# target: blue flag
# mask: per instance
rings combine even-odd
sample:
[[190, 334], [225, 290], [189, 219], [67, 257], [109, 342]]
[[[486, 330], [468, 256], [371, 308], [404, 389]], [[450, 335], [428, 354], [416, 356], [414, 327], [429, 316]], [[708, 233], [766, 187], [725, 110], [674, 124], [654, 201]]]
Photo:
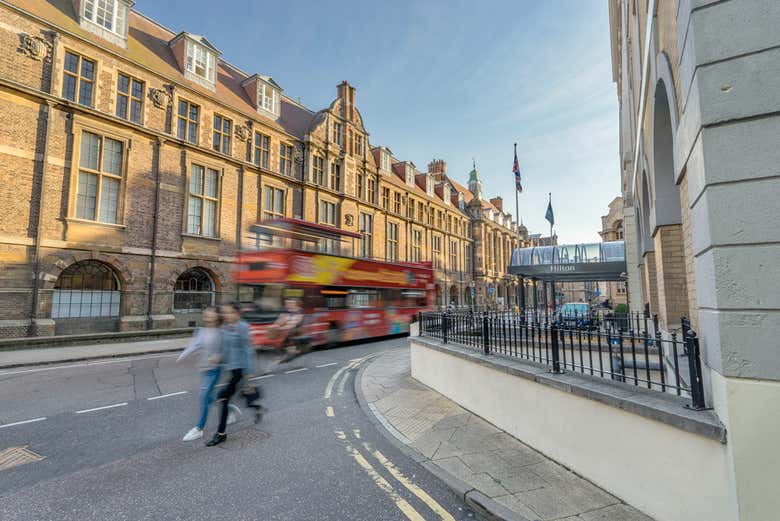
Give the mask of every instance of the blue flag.
[[546, 211], [545, 218], [550, 224], [552, 227], [554, 224], [554, 214], [553, 209], [551, 203], [551, 196], [550, 194], [550, 199], [548, 203], [548, 206]]

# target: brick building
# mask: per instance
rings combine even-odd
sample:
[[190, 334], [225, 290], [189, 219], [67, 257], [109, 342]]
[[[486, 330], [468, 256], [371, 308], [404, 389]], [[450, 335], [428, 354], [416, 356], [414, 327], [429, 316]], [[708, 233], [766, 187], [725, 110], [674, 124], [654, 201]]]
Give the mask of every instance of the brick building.
[[[489, 303], [489, 295], [509, 295], [509, 279], [500, 275], [511, 251], [523, 238], [498, 199], [487, 201], [448, 178], [444, 161], [433, 161], [423, 173], [410, 162], [396, 160], [387, 147], [372, 146], [355, 101], [355, 88], [343, 81], [331, 106], [315, 113], [289, 98], [271, 76], [243, 72], [223, 59], [218, 48], [205, 37], [187, 32], [176, 33], [132, 10], [132, 1], [50, 0], [13, 0], [0, 2], [0, 40], [7, 51], [0, 60], [0, 106], [6, 123], [0, 126], [0, 285], [0, 336], [45, 335], [70, 332], [128, 330], [189, 324], [203, 305], [233, 297], [229, 262], [237, 250], [255, 246], [245, 230], [261, 219], [278, 216], [296, 217], [362, 233], [358, 255], [389, 260], [433, 260], [437, 268], [439, 303], [469, 304], [471, 280], [486, 281], [482, 302]], [[474, 211], [469, 202], [478, 201], [483, 211]]]

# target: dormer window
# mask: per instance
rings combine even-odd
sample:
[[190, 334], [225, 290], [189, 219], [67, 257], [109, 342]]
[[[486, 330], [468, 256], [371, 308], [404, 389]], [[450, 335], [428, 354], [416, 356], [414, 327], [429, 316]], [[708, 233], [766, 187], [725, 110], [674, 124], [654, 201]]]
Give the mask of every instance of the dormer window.
[[281, 88], [271, 77], [258, 74], [254, 74], [243, 81], [241, 84], [250, 100], [256, 108], [257, 112], [273, 119], [278, 119], [280, 112], [281, 92]]
[[443, 189], [443, 198], [444, 202], [448, 205], [451, 204], [451, 194], [450, 187], [448, 184], [444, 184]]
[[132, 0], [85, 0], [81, 1], [80, 26], [117, 45], [126, 46], [128, 12], [133, 5]]
[[415, 172], [414, 168], [411, 164], [407, 164], [406, 167], [405, 178], [407, 186], [408, 185], [413, 186], [415, 181]]
[[220, 53], [204, 36], [182, 32], [170, 41], [169, 45], [187, 80], [195, 82], [211, 90], [215, 90], [217, 60]]
[[428, 173], [426, 181], [426, 189], [427, 195], [432, 197], [434, 194], [434, 179], [432, 175]]
[[215, 83], [215, 72], [216, 56], [212, 53], [208, 51], [206, 47], [187, 39], [185, 66], [186, 71], [192, 73], [201, 79], [205, 80], [210, 83]]
[[380, 166], [382, 170], [386, 171], [390, 171], [390, 157], [388, 153], [384, 151], [382, 151], [380, 155], [381, 159], [380, 160]]
[[265, 83], [260, 82], [258, 85], [258, 103], [259, 107], [275, 115], [278, 115], [279, 97], [279, 91], [276, 89]]

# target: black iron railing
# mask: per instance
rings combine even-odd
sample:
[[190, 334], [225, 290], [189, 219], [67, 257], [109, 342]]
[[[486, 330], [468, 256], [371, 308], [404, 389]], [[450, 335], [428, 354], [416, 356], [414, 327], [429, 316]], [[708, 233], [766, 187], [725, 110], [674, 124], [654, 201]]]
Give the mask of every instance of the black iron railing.
[[655, 317], [626, 315], [625, 328], [609, 321], [581, 320], [582, 317], [550, 316], [532, 313], [450, 311], [420, 313], [420, 335], [478, 350], [487, 355], [494, 354], [525, 359], [546, 365], [555, 373], [571, 371], [622, 382], [680, 396], [690, 396], [693, 409], [705, 408], [700, 355], [698, 340], [687, 319], [683, 319], [682, 336], [675, 333], [665, 334], [658, 327]]

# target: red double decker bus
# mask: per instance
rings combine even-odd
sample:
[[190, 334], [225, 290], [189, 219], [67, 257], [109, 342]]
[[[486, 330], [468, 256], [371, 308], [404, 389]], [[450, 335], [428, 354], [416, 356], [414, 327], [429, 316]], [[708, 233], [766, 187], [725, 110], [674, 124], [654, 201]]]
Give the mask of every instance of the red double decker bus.
[[286, 298], [300, 299], [305, 316], [301, 330], [312, 346], [373, 337], [408, 333], [410, 323], [420, 311], [432, 308], [433, 271], [430, 263], [389, 262], [358, 258], [346, 254], [353, 250], [359, 234], [295, 219], [284, 218], [267, 221], [252, 227], [258, 250], [237, 255], [234, 270], [243, 317], [251, 325], [254, 344], [259, 348], [277, 348], [282, 339], [273, 335], [270, 327], [278, 316]]

